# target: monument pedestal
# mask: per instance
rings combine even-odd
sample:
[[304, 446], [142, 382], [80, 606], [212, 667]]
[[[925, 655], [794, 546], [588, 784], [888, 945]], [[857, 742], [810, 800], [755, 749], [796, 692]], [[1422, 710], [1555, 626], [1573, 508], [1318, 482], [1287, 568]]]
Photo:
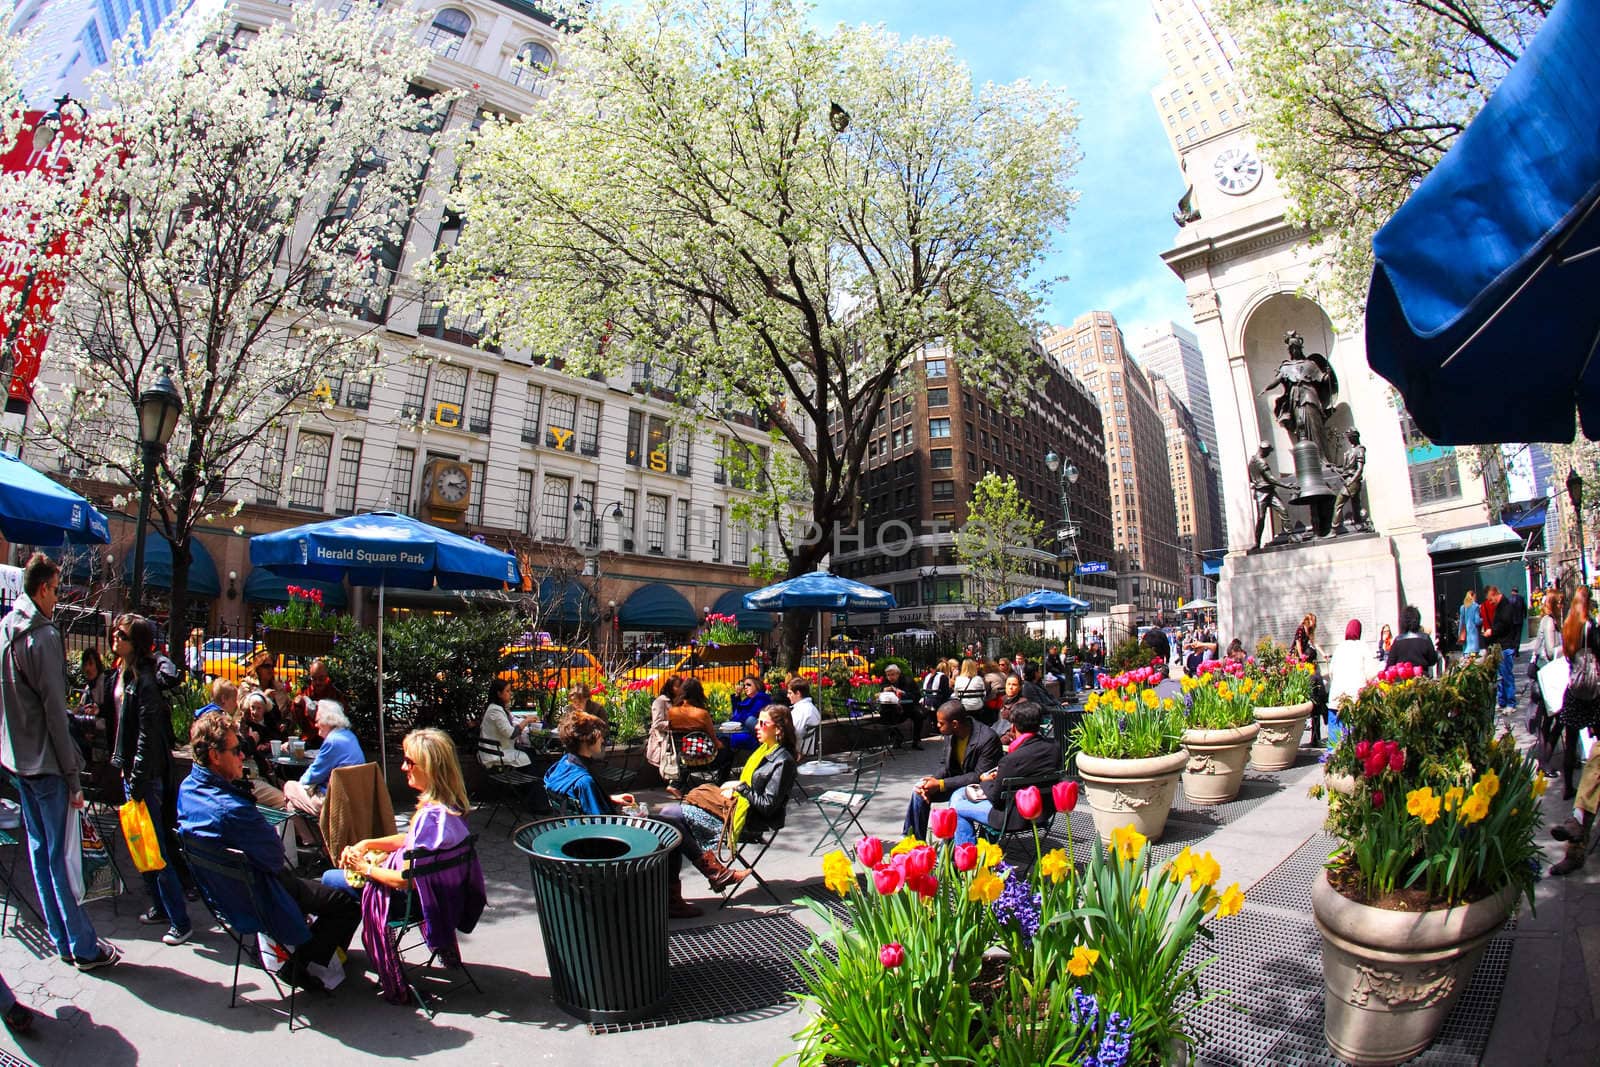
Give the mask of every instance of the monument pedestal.
[[1363, 639], [1376, 642], [1380, 625], [1388, 624], [1398, 634], [1398, 611], [1407, 602], [1416, 603], [1426, 616], [1431, 616], [1432, 574], [1422, 537], [1416, 533], [1392, 535], [1365, 533], [1230, 553], [1225, 559], [1218, 592], [1218, 635], [1224, 643], [1238, 636], [1251, 651], [1259, 638], [1266, 635], [1287, 646], [1303, 616], [1309, 611], [1318, 617], [1318, 645], [1330, 655], [1351, 618], [1362, 621]]

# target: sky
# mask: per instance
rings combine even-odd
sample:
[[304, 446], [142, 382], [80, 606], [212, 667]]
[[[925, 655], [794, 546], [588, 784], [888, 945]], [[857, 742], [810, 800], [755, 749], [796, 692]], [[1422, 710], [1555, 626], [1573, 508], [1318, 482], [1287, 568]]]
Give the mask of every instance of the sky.
[[1058, 235], [1043, 276], [1067, 276], [1053, 287], [1044, 315], [1048, 322], [1066, 324], [1089, 309], [1113, 311], [1131, 342], [1139, 327], [1171, 320], [1193, 329], [1183, 285], [1158, 257], [1171, 245], [1176, 228], [1170, 217], [1185, 187], [1149, 92], [1165, 72], [1156, 43], [1154, 19], [1145, 0], [991, 0], [987, 3], [922, 0], [815, 0], [820, 24], [877, 22], [902, 35], [948, 37], [979, 81], [1009, 82], [1021, 79], [1063, 87], [1077, 103], [1077, 142], [1083, 158], [1071, 182], [1080, 198], [1067, 227]]

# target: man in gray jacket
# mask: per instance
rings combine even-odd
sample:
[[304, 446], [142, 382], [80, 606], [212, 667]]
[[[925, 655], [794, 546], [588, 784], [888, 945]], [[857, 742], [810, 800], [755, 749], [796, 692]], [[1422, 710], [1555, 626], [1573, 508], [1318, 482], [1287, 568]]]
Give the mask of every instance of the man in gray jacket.
[[44, 917], [61, 959], [87, 972], [117, 962], [117, 950], [99, 941], [95, 929], [76, 898], [67, 877], [67, 863], [81, 863], [80, 856], [67, 854], [67, 822], [85, 805], [80, 786], [81, 757], [68, 732], [64, 643], [50, 619], [57, 602], [60, 568], [47, 557], [36, 552], [24, 569], [24, 594], [0, 623], [0, 765], [16, 776], [36, 887]]

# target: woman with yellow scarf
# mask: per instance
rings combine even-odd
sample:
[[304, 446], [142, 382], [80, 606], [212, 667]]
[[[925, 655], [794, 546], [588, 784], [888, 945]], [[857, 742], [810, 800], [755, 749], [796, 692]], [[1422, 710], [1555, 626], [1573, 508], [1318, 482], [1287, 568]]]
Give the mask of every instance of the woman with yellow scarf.
[[788, 707], [769, 705], [761, 709], [756, 727], [758, 747], [746, 762], [737, 782], [725, 783], [720, 790], [720, 802], [708, 797], [701, 801], [696, 790], [682, 804], [665, 806], [658, 817], [678, 827], [686, 836], [685, 856], [708, 877], [711, 888], [719, 892], [741, 881], [749, 871], [732, 871], [719, 853], [719, 849], [730, 861], [744, 832], [782, 828], [789, 796], [796, 774], [796, 735]]

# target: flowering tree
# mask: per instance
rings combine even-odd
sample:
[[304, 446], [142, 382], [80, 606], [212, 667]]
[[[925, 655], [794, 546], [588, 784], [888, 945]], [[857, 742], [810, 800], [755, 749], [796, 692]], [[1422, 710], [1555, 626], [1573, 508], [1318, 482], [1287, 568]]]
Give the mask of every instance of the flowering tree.
[[975, 484], [967, 509], [966, 520], [954, 536], [956, 559], [966, 567], [971, 583], [970, 595], [974, 604], [991, 610], [1017, 595], [1017, 578], [1029, 553], [1035, 550], [1043, 525], [1034, 515], [1014, 478], [988, 473]]
[[1371, 238], [1437, 163], [1521, 54], [1553, 5], [1552, 0], [1305, 0], [1287, 5], [1276, 0], [1224, 0], [1221, 11], [1242, 50], [1253, 134], [1285, 189], [1292, 219], [1311, 228], [1313, 241], [1327, 242], [1327, 288], [1336, 311], [1359, 316], [1371, 276]]
[[[978, 87], [945, 40], [900, 40], [880, 27], [814, 30], [799, 0], [645, 0], [596, 13], [572, 42], [548, 104], [524, 122], [487, 124], [466, 159], [458, 202], [467, 224], [445, 271], [456, 299], [484, 308], [494, 332], [585, 373], [637, 362], [670, 366], [676, 402], [704, 417], [736, 409], [770, 424], [802, 468], [796, 486], [810, 516], [803, 532], [778, 528], [787, 576], [811, 571], [829, 550], [834, 532], [859, 520], [862, 461], [889, 388], [929, 343], [941, 342], [979, 387], [1021, 373], [1031, 360], [1027, 328], [1042, 282], [1028, 277], [1075, 199], [1064, 183], [1076, 160], [1070, 104], [1055, 92], [1022, 84]], [[784, 615], [784, 659], [796, 663], [808, 621], [800, 612]], [[791, 496], [765, 483], [775, 521]]]
[[68, 289], [47, 356], [52, 384], [41, 388], [29, 435], [78, 473], [134, 486], [140, 478], [135, 402], [166, 367], [183, 403], [182, 415], [155, 478], [152, 522], [173, 544], [172, 614], [183, 617], [192, 531], [199, 520], [235, 509], [243, 498], [247, 458], [260, 461], [250, 475], [277, 484], [284, 460], [263, 433], [308, 404], [332, 400], [342, 381], [372, 374], [376, 327], [360, 319], [391, 297], [390, 264], [395, 264], [446, 98], [411, 91], [429, 61], [411, 17], [357, 4], [346, 17], [305, 4], [249, 41], [221, 17], [195, 36], [165, 33], [147, 47], [131, 34], [95, 81], [89, 114], [77, 120], [82, 137], [60, 144], [71, 172], [67, 181], [10, 180], [7, 200], [39, 206], [31, 225], [71, 236], [64, 249], [36, 252], [36, 265], [60, 275]]

